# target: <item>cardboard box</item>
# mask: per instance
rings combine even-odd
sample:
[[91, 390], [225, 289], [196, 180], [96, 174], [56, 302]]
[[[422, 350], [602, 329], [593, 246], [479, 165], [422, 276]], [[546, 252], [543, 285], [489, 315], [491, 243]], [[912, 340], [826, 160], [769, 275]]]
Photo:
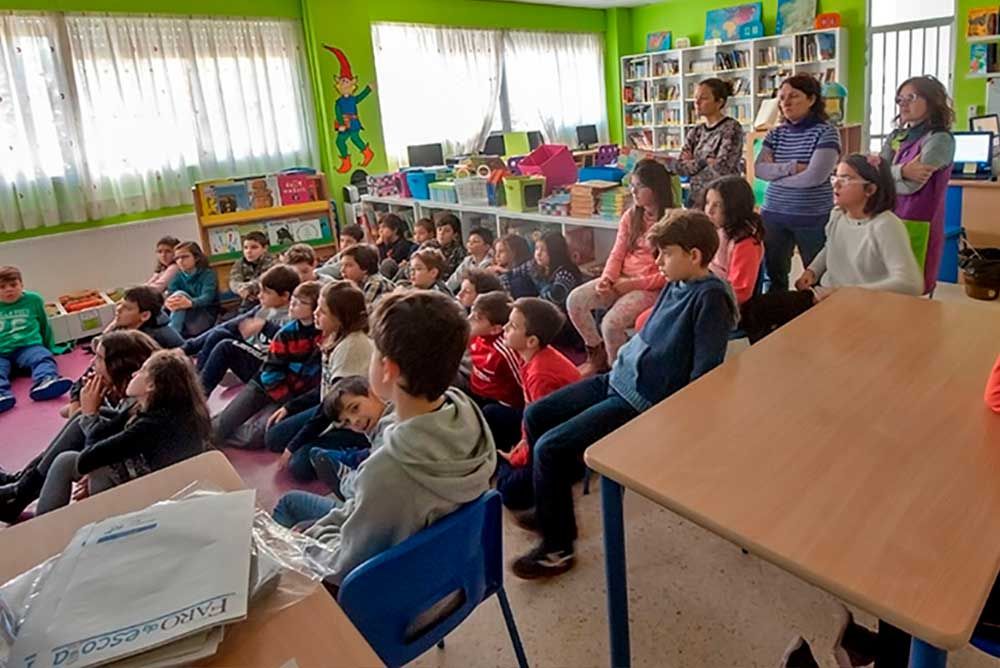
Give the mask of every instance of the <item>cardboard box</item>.
[[53, 331], [56, 343], [63, 343], [100, 334], [104, 328], [115, 319], [115, 305], [105, 292], [100, 294], [106, 304], [68, 314], [62, 306], [58, 304], [60, 315], [48, 318]]

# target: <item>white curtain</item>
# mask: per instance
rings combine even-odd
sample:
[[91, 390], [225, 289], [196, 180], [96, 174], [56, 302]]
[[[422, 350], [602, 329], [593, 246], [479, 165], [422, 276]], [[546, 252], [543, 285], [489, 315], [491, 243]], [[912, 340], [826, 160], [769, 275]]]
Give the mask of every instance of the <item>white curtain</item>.
[[548, 142], [576, 145], [575, 126], [592, 124], [597, 126], [599, 137], [605, 142], [608, 137], [604, 69], [604, 48], [602, 35], [593, 34], [509, 31], [504, 34], [504, 63], [512, 129], [534, 129], [540, 123]]
[[[46, 134], [54, 135], [57, 145], [42, 151], [43, 156], [19, 154], [11, 164], [0, 160], [0, 208], [4, 231], [131, 213], [190, 203], [190, 184], [200, 179], [315, 165], [315, 124], [299, 23], [288, 20], [209, 19], [81, 15], [21, 17], [7, 16], [11, 42], [33, 38], [39, 52], [49, 48], [49, 58], [0, 55], [0, 93], [22, 79], [38, 78], [35, 70], [43, 68], [49, 96], [27, 86], [28, 97], [18, 94], [11, 114], [0, 100], [0, 130], [12, 126], [28, 147], [51, 143]], [[3, 203], [11, 198], [19, 204], [11, 217]], [[43, 194], [55, 192], [48, 205]]]
[[500, 92], [501, 72], [501, 33], [496, 31], [382, 23], [372, 27], [380, 107], [387, 157], [392, 165], [407, 164], [406, 149], [408, 145], [442, 143], [446, 155], [466, 153], [480, 148], [489, 133]]

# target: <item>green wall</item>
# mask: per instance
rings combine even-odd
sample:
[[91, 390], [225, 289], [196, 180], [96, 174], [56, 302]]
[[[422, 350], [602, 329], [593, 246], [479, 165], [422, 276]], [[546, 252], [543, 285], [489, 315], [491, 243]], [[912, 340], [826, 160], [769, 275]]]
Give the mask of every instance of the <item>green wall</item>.
[[[708, 10], [740, 4], [734, 0], [706, 0], [702, 2], [692, 2], [688, 0], [670, 0], [656, 4], [637, 7], [632, 10], [631, 22], [632, 30], [631, 49], [623, 54], [644, 52], [647, 33], [666, 30], [672, 31], [674, 40], [680, 37], [690, 37], [693, 45], [700, 45], [704, 42], [705, 16]], [[841, 16], [842, 26], [847, 29], [849, 53], [847, 86], [849, 90], [847, 121], [852, 122], [862, 122], [864, 114], [866, 7], [865, 0], [818, 0], [817, 12], [838, 12]], [[765, 35], [773, 35], [775, 31], [777, 0], [763, 0]]]

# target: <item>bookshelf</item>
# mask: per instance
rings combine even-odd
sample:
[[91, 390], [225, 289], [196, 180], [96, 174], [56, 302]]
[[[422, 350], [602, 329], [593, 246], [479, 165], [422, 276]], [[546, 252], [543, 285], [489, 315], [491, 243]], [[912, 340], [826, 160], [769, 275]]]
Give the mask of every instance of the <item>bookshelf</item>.
[[[270, 239], [269, 251], [276, 254], [295, 243], [307, 243], [321, 254], [333, 254], [337, 248], [336, 218], [331, 203], [326, 174], [316, 173], [285, 173], [262, 176], [237, 177], [196, 183], [192, 192], [202, 247], [218, 276], [220, 286], [227, 286], [230, 267], [242, 255], [241, 240], [250, 231], [261, 231]], [[231, 202], [227, 207], [220, 204], [225, 198]]]
[[847, 30], [840, 28], [816, 30], [658, 52], [628, 55], [621, 58], [624, 145], [639, 149], [671, 153], [680, 151], [687, 131], [699, 123], [693, 104], [694, 90], [699, 81], [712, 76], [730, 81], [735, 89], [726, 110], [727, 114], [741, 121], [748, 133], [762, 101], [772, 96], [783, 79], [794, 74], [807, 73], [814, 75], [823, 83], [835, 81], [847, 87]]

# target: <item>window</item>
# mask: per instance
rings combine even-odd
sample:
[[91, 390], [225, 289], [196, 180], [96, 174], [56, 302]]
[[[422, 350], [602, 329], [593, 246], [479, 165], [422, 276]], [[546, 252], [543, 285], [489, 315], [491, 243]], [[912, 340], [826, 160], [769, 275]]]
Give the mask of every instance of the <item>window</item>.
[[299, 24], [292, 21], [121, 16], [8, 14], [0, 17], [0, 137], [15, 137], [11, 159], [0, 160], [0, 231], [7, 232], [150, 210], [190, 203], [190, 184], [199, 179], [266, 171], [314, 163], [314, 123]]
[[870, 4], [871, 13], [869, 73], [870, 94], [867, 103], [868, 110], [870, 151], [876, 152], [880, 150], [883, 140], [893, 131], [896, 112], [895, 97], [898, 86], [909, 77], [924, 74], [932, 75], [939, 79], [950, 93], [952, 89], [953, 19], [954, 8], [952, 3], [939, 0], [910, 0], [902, 4], [892, 0], [873, 0]]
[[462, 154], [480, 149], [490, 131], [542, 131], [547, 140], [574, 144], [576, 125], [596, 123], [602, 136], [607, 133], [602, 36], [595, 34], [555, 33], [459, 29], [385, 23], [373, 25], [372, 31], [386, 150], [391, 164], [406, 164], [406, 146], [427, 143], [443, 143], [446, 154]]

